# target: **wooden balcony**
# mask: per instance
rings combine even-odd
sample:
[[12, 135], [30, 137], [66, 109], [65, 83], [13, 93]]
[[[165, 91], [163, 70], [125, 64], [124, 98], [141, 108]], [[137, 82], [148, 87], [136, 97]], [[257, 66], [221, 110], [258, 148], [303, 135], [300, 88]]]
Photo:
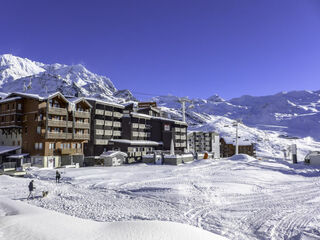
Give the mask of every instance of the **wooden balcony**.
[[59, 150], [61, 150], [61, 154], [64, 155], [73, 155], [77, 154], [81, 153], [79, 154], [83, 153], [82, 149], [70, 148], [66, 148], [62, 149]]
[[72, 139], [72, 133], [58, 132], [48, 132], [47, 135], [47, 139]]
[[90, 127], [89, 123], [75, 122], [74, 128], [75, 127], [76, 128], [85, 129], [89, 129]]
[[75, 111], [75, 117], [80, 118], [90, 118], [90, 112]]
[[59, 120], [48, 120], [48, 126], [51, 127], [66, 127], [67, 125], [67, 121]]
[[65, 108], [49, 107], [48, 108], [48, 112], [49, 114], [60, 115], [67, 115], [67, 109]]
[[90, 134], [75, 134], [74, 137], [75, 140], [89, 140], [90, 138]]

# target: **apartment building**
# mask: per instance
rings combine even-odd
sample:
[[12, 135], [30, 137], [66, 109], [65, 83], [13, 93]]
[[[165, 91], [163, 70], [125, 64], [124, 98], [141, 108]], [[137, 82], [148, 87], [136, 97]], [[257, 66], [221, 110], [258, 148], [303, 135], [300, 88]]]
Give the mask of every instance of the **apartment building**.
[[194, 153], [205, 153], [203, 152], [213, 153], [213, 157], [215, 158], [219, 158], [220, 156], [220, 145], [219, 136], [220, 135], [215, 132], [208, 132], [196, 131], [188, 134], [188, 138], [189, 150]]
[[186, 151], [187, 145], [187, 123], [167, 118], [162, 118], [160, 109], [156, 108], [155, 103], [140, 103], [136, 109], [132, 103], [124, 107], [123, 116], [122, 120], [123, 130], [122, 139], [111, 140], [114, 145], [113, 150], [119, 150], [128, 153], [128, 162], [142, 161], [142, 156], [155, 150], [170, 151], [171, 143], [172, 139], [174, 141], [175, 151], [178, 153], [182, 153]]
[[73, 163], [83, 163], [83, 144], [89, 140], [90, 120], [90, 113], [91, 105], [83, 98], [66, 99], [61, 93], [58, 92], [48, 96], [42, 97], [34, 94], [16, 93], [10, 94], [0, 101], [1, 115], [1, 121], [0, 126], [1, 132], [0, 139], [1, 145], [16, 145], [21, 147], [21, 153], [29, 154], [32, 164], [42, 167], [56, 167]]
[[96, 99], [92, 98], [85, 98], [90, 103], [92, 107], [91, 116], [90, 140], [87, 144], [86, 142], [84, 151], [86, 156], [100, 156], [104, 151], [113, 150], [115, 145], [109, 140], [121, 139], [123, 134], [123, 122], [122, 124], [123, 112], [124, 106], [122, 105]]

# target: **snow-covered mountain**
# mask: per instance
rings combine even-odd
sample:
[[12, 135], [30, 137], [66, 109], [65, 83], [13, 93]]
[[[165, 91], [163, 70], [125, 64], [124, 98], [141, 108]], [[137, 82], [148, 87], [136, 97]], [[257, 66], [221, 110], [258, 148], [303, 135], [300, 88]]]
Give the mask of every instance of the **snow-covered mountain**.
[[[216, 94], [206, 99], [192, 99], [192, 102], [187, 104], [187, 120], [189, 124], [189, 129], [194, 130], [200, 129], [215, 130], [223, 136], [234, 136], [234, 130], [227, 127], [233, 119], [242, 119], [245, 126], [242, 134], [244, 139], [248, 139], [253, 142], [260, 142], [256, 140], [270, 138], [274, 142], [280, 141], [283, 146], [290, 144], [292, 138], [297, 137], [306, 139], [306, 146], [312, 141], [312, 149], [315, 150], [316, 143], [309, 139], [310, 136], [316, 140], [320, 140], [320, 91], [294, 91], [289, 93], [284, 92], [267, 96], [256, 97], [247, 95], [229, 100], [225, 100]], [[8, 54], [0, 55], [0, 91], [5, 93], [17, 91], [43, 95], [49, 93], [60, 91], [64, 94], [76, 96], [88, 96], [106, 99], [114, 102], [123, 103], [129, 100], [137, 101], [129, 90], [117, 90], [109, 78], [92, 73], [82, 65], [46, 64], [33, 61]], [[181, 106], [176, 95], [154, 97], [152, 100], [157, 102], [164, 112], [172, 118], [182, 120]], [[262, 150], [269, 147], [281, 155], [280, 147], [270, 143], [270, 146], [260, 146]]]
[[118, 91], [112, 82], [109, 78], [92, 73], [80, 64], [76, 65], [52, 64], [45, 64], [14, 56], [10, 54], [0, 55], [0, 92], [20, 92], [35, 93], [43, 95], [57, 91], [59, 91], [66, 95], [77, 96], [88, 96], [102, 98], [118, 102], [124, 100], [135, 100], [129, 90], [124, 90]]
[[[195, 114], [199, 114], [204, 118], [211, 115], [218, 116], [222, 116], [233, 119], [241, 119], [247, 125], [261, 129], [274, 130], [280, 131], [292, 137], [305, 137], [310, 136], [316, 139], [320, 140], [320, 91], [293, 91], [288, 93], [284, 92], [272, 95], [255, 97], [246, 95], [226, 101], [217, 95], [215, 95], [207, 99], [192, 99], [192, 103], [187, 104], [187, 115], [190, 119], [194, 119]], [[181, 108], [177, 97], [173, 96], [159, 96], [152, 99], [158, 102], [160, 106], [177, 109]]]

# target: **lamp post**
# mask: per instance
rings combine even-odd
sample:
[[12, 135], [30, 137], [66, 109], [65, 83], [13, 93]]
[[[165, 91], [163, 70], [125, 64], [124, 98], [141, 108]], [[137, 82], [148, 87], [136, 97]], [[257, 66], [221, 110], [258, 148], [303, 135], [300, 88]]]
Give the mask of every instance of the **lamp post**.
[[238, 127], [241, 122], [242, 124], [242, 121], [238, 119], [239, 120], [237, 120], [233, 122], [233, 126], [236, 127], [236, 140], [235, 138], [236, 149], [235, 154], [238, 155], [239, 153], [238, 138]]

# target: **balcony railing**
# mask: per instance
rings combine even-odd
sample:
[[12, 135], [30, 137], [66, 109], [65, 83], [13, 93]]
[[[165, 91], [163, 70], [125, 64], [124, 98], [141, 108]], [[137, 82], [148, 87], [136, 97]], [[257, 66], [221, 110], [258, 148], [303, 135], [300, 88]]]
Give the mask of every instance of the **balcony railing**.
[[107, 121], [106, 119], [105, 124], [105, 126], [110, 126], [111, 128], [112, 124], [112, 121]]
[[113, 136], [121, 136], [121, 131], [113, 131]]
[[108, 145], [108, 140], [106, 139], [95, 139], [95, 144], [98, 145]]
[[112, 134], [112, 130], [105, 130], [104, 135], [109, 136], [113, 135]]
[[51, 127], [66, 127], [67, 125], [67, 121], [59, 120], [48, 120], [48, 126]]
[[98, 119], [95, 120], [95, 125], [104, 125], [104, 120]]
[[90, 118], [90, 112], [76, 111], [75, 112], [75, 117], [82, 118]]
[[112, 116], [112, 112], [111, 111], [107, 111], [106, 109], [105, 114], [105, 116]]
[[49, 114], [60, 115], [67, 115], [67, 109], [65, 108], [52, 107], [48, 107], [48, 112]]
[[75, 122], [75, 128], [88, 129], [90, 127], [89, 123], [79, 122]]
[[48, 132], [47, 135], [47, 139], [72, 139], [72, 133], [58, 132]]
[[104, 115], [104, 110], [98, 109], [96, 109], [95, 112], [95, 114], [100, 115]]
[[122, 118], [123, 114], [118, 112], [114, 112], [113, 115], [114, 117], [118, 118]]
[[104, 134], [104, 130], [100, 129], [96, 129], [95, 132], [96, 135], [103, 135]]
[[113, 122], [113, 126], [116, 127], [120, 128], [121, 126], [121, 122], [115, 122], [117, 121]]
[[74, 137], [74, 139], [83, 140], [89, 140], [90, 138], [90, 134], [75, 134]]

